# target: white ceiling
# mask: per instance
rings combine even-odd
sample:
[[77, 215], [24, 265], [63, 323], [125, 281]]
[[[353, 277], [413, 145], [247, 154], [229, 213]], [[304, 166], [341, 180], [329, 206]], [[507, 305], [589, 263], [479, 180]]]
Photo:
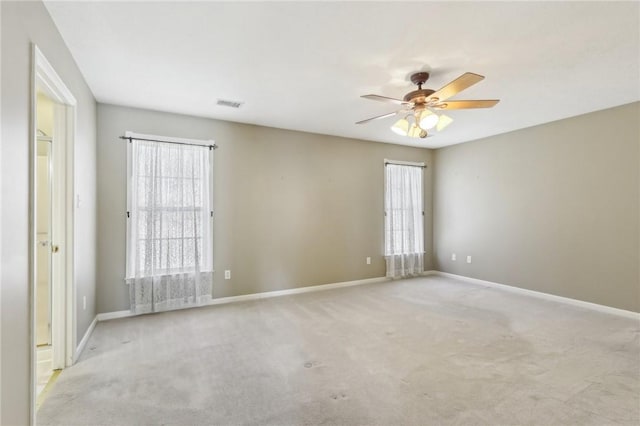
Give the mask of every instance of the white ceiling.
[[[233, 3], [69, 2], [46, 1], [46, 5], [98, 101], [102, 102], [310, 132], [434, 148], [458, 143], [640, 100], [640, 2], [527, 2], [319, 3], [237, 2]], [[356, 121], [395, 110], [394, 106], [359, 98], [369, 92], [398, 98], [414, 88], [406, 78], [411, 72], [429, 68], [433, 75], [425, 86], [435, 90], [466, 71], [485, 75], [486, 79], [451, 99], [502, 99], [494, 109], [447, 112], [456, 121], [444, 131], [424, 140], [397, 136], [388, 129], [395, 119], [391, 118], [357, 126]], [[218, 98], [244, 101], [239, 111], [215, 105]]]

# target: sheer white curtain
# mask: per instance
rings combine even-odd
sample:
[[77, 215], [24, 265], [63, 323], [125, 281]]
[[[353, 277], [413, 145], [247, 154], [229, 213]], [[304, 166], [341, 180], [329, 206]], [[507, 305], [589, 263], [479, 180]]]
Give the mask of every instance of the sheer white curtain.
[[386, 163], [385, 168], [385, 245], [386, 273], [387, 277], [395, 278], [422, 274], [424, 267], [424, 238], [423, 225], [424, 221], [423, 208], [423, 168], [419, 166]]
[[204, 304], [211, 299], [212, 291], [211, 185], [210, 155], [209, 147], [144, 141], [132, 139], [129, 149], [129, 169], [128, 196], [129, 210], [127, 244], [126, 280], [130, 287], [131, 310], [136, 313], [156, 312]]

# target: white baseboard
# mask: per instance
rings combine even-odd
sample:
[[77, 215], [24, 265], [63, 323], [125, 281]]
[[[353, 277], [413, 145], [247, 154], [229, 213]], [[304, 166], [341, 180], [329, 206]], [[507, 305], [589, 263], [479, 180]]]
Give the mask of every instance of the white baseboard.
[[511, 292], [552, 301], [580, 307], [609, 314], [616, 315], [636, 320], [640, 320], [640, 313], [598, 304], [537, 291], [512, 286], [493, 282], [464, 276], [440, 271], [425, 271], [425, 275], [436, 275], [454, 278], [471, 283], [503, 290]]
[[108, 320], [129, 317], [137, 315], [133, 313], [129, 310], [124, 310], [122, 311], [118, 311], [105, 313], [101, 313], [97, 314], [97, 320], [100, 321], [104, 321]]
[[[204, 306], [211, 305], [215, 305], [245, 301], [255, 300], [304, 293], [327, 290], [346, 287], [376, 283], [390, 281], [390, 279], [385, 277], [377, 277], [366, 279], [342, 282], [295, 288], [273, 291], [234, 296], [215, 298], [210, 301]], [[105, 313], [101, 313], [97, 315], [97, 321], [104, 321], [113, 319], [129, 317], [137, 315], [127, 310]]]
[[[435, 270], [423, 271], [423, 276], [445, 276], [488, 287], [498, 288], [507, 291], [580, 307], [614, 315], [640, 320], [640, 313], [555, 295], [517, 287], [469, 277]], [[383, 276], [367, 279], [319, 285], [243, 295], [217, 298], [212, 299], [207, 305], [214, 305], [262, 299], [331, 289], [389, 281], [392, 280]], [[98, 314], [80, 343], [76, 352], [76, 359], [84, 346], [95, 325], [95, 321], [104, 321], [113, 319], [130, 317], [137, 315], [128, 310], [118, 311]]]
[[74, 364], [78, 359], [85, 347], [95, 327], [98, 320], [98, 316], [96, 316], [91, 323], [88, 328], [83, 337], [77, 346], [73, 360]]
[[245, 295], [216, 298], [213, 299], [207, 304], [212, 305], [259, 299], [289, 295], [326, 290], [374, 283], [387, 281], [390, 279], [383, 277], [377, 277], [375, 278], [326, 284], [281, 290], [249, 294]]

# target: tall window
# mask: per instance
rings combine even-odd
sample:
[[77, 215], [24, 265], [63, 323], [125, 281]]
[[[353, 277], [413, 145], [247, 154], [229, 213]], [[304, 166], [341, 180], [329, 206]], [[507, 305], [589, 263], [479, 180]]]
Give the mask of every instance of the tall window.
[[131, 287], [131, 309], [137, 312], [149, 312], [196, 305], [211, 298], [212, 250], [211, 154], [208, 146], [140, 140], [131, 138], [129, 151], [127, 265], [126, 278]]
[[385, 254], [387, 262], [387, 276], [396, 277], [418, 275], [423, 272], [424, 243], [423, 184], [423, 164], [397, 164], [390, 162], [385, 162]]

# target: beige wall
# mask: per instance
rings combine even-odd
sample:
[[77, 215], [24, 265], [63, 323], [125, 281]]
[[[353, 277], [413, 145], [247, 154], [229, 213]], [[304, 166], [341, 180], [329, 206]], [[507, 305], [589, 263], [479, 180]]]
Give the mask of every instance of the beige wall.
[[[383, 241], [383, 162], [384, 158], [426, 162], [425, 198], [428, 217], [431, 210], [431, 150], [385, 144], [227, 122], [99, 104], [98, 111], [98, 313], [129, 309], [128, 288], [124, 283], [126, 187], [126, 143], [118, 138], [126, 131], [192, 138], [215, 139], [220, 148], [215, 151], [214, 181], [216, 218], [214, 225], [214, 298], [384, 276]], [[427, 258], [430, 258], [431, 227], [428, 219], [425, 231]], [[224, 280], [224, 269], [231, 269], [232, 280]], [[373, 257], [371, 266], [364, 263], [367, 256]], [[428, 259], [424, 269], [432, 268]]]
[[76, 252], [74, 273], [77, 286], [78, 301], [87, 296], [87, 311], [79, 304], [77, 311], [77, 331], [80, 339], [95, 315], [95, 193], [95, 157], [96, 103], [66, 46], [41, 2], [4, 2], [0, 3], [1, 13], [1, 148], [2, 155], [0, 168], [1, 190], [0, 227], [2, 235], [0, 248], [1, 346], [1, 425], [26, 425], [29, 421], [30, 334], [29, 330], [29, 167], [31, 84], [31, 42], [36, 43], [77, 99], [77, 134], [75, 149], [75, 190], [82, 198], [82, 206], [75, 211]]
[[[639, 189], [640, 103], [635, 103], [437, 150], [434, 159], [434, 267], [439, 270], [634, 311], [640, 311]], [[472, 255], [472, 264], [465, 263], [466, 255]], [[451, 252], [457, 253], [457, 261], [451, 261]]]

